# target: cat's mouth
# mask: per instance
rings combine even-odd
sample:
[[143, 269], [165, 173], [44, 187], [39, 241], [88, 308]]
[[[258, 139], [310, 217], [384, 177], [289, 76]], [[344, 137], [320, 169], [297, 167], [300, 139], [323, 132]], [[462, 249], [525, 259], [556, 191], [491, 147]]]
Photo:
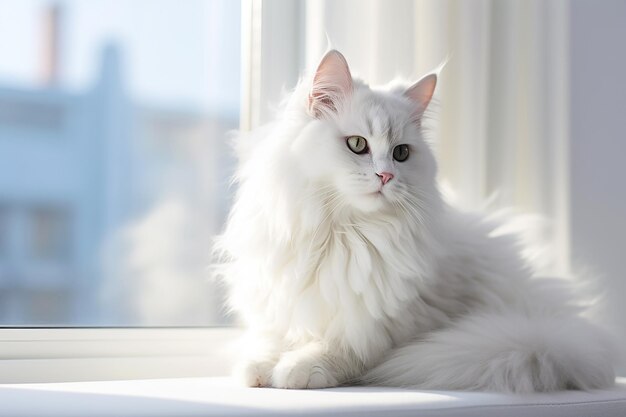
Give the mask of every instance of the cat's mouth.
[[383, 189], [382, 188], [368, 194], [370, 196], [373, 198], [382, 199], [386, 199], [386, 196]]
[[385, 188], [387, 187], [381, 185], [377, 190], [372, 193], [375, 195], [386, 196], [388, 192], [388, 188]]

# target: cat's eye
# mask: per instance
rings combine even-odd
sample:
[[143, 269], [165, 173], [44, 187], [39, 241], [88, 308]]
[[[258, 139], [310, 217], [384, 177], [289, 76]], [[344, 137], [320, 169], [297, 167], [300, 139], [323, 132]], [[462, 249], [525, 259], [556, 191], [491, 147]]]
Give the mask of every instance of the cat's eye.
[[347, 147], [353, 152], [357, 154], [362, 154], [368, 151], [367, 140], [360, 136], [351, 136], [346, 139]]
[[402, 145], [397, 145], [393, 150], [393, 157], [396, 161], [401, 162], [403, 162], [407, 160], [409, 156], [409, 146], [405, 144], [400, 144]]

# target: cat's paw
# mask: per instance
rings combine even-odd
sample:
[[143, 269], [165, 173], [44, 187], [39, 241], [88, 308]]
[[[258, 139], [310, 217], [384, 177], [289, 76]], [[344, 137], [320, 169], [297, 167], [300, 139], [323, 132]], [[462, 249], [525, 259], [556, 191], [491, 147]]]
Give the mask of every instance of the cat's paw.
[[312, 389], [333, 387], [338, 385], [338, 381], [325, 366], [312, 360], [306, 359], [298, 359], [290, 357], [290, 355], [284, 355], [274, 368], [272, 375], [272, 386], [277, 388], [298, 389], [303, 389], [307, 388]]
[[273, 361], [263, 360], [248, 360], [239, 363], [235, 368], [235, 377], [244, 385], [250, 387], [266, 387], [271, 386], [272, 371], [275, 363]]

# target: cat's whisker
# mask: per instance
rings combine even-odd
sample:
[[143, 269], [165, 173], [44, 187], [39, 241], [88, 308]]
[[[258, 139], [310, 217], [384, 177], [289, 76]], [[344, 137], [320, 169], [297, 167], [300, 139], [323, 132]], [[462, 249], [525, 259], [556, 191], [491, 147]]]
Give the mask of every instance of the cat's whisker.
[[401, 196], [404, 197], [401, 201], [406, 205], [412, 206], [419, 216], [423, 219], [423, 213], [427, 212], [426, 208], [422, 200], [414, 198], [415, 196], [412, 194], [421, 194], [420, 190], [411, 190], [415, 192], [410, 192], [401, 188], [397, 190]]
[[317, 186], [311, 190], [311, 192], [305, 194], [298, 200], [297, 204], [302, 205], [307, 202], [314, 198], [323, 199], [327, 195], [331, 194], [335, 192], [335, 188], [333, 184], [324, 184]]
[[407, 198], [395, 200], [395, 202], [398, 206], [406, 215], [414, 220], [418, 225], [422, 226], [425, 224], [424, 217], [421, 210], [417, 207], [414, 206], [409, 194], [404, 191], [400, 189], [398, 191], [401, 196]]

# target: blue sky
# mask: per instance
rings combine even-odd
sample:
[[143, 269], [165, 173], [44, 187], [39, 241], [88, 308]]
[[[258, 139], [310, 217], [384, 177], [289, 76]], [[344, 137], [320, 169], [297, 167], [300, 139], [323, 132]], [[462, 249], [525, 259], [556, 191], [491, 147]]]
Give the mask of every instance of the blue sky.
[[235, 109], [239, 104], [240, 6], [237, 0], [61, 0], [0, 0], [0, 86], [36, 87], [41, 85], [41, 76], [43, 41], [43, 18], [45, 9], [54, 3], [61, 4], [63, 12], [62, 23], [60, 81], [63, 87], [75, 90], [87, 89], [97, 75], [102, 46], [112, 41], [120, 46], [125, 64], [123, 69], [127, 87], [137, 101], [162, 106], [174, 106], [207, 110], [215, 107]]

